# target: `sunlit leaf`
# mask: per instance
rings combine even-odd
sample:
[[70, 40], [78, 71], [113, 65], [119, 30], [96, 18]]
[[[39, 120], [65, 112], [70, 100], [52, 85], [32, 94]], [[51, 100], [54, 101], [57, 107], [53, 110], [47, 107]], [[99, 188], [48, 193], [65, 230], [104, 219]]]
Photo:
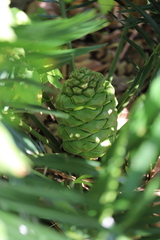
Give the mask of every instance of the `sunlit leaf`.
[[100, 44], [102, 45], [97, 45], [89, 47], [75, 49], [59, 50], [54, 50], [38, 52], [38, 53], [33, 51], [32, 53], [27, 54], [27, 56], [26, 57], [30, 64], [37, 69], [39, 73], [49, 72], [54, 69], [58, 68], [66, 64], [72, 59], [87, 53], [88, 52], [93, 51], [97, 49], [106, 45], [107, 44]]
[[0, 221], [0, 239], [7, 240], [8, 240], [7, 227], [5, 223], [4, 223], [2, 219]]
[[60, 69], [56, 69], [54, 70], [53, 70], [47, 73], [48, 80], [52, 85], [61, 90], [62, 89], [62, 85], [59, 80], [60, 79], [64, 78], [63, 77], [60, 71], [58, 70]]
[[112, 9], [114, 5], [114, 0], [106, 0], [108, 1], [104, 0], [98, 0], [98, 2], [100, 6], [101, 11], [104, 15], [105, 14], [112, 10]]
[[30, 170], [31, 161], [30, 160], [23, 152], [18, 149], [12, 137], [12, 136], [6, 127], [3, 123], [4, 122], [0, 122], [0, 134], [1, 132], [0, 139], [0, 144], [1, 148], [0, 153], [0, 169], [1, 173], [4, 173], [13, 175], [17, 177], [23, 177], [28, 174], [29, 174]]
[[[41, 22], [35, 22], [34, 24], [22, 26], [18, 26], [14, 29], [18, 37], [17, 41], [13, 44], [17, 47], [22, 47], [26, 49], [29, 49], [34, 51], [39, 50], [43, 51], [48, 50], [52, 50], [54, 46], [55, 47], [60, 46], [67, 43], [67, 42], [81, 37], [87, 34], [95, 31], [107, 25], [106, 19], [105, 21], [101, 19], [96, 16], [94, 11], [90, 11], [88, 12], [82, 13], [68, 19], [63, 19], [59, 18], [59, 19]], [[56, 36], [53, 42], [53, 36]], [[92, 24], [93, 22], [94, 20], [94, 24]], [[32, 34], [35, 33], [36, 31], [36, 34]]]
[[0, 3], [0, 20], [1, 26], [0, 37], [0, 41], [7, 41], [12, 42], [16, 40], [16, 35], [13, 29], [12, 28], [13, 24], [14, 26], [14, 19], [12, 15], [9, 7], [9, 2], [11, 1], [7, 0], [1, 0]]
[[30, 24], [31, 22], [30, 18], [28, 17], [26, 13], [23, 12], [25, 11], [22, 11], [17, 8], [11, 8], [10, 10], [12, 15], [13, 15], [15, 23], [15, 25], [17, 25]]

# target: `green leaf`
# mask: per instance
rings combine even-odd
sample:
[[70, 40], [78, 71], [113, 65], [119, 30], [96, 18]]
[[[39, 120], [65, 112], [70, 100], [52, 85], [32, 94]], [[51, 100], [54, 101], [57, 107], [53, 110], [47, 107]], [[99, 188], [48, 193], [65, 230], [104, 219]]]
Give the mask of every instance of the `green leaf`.
[[66, 64], [72, 59], [76, 57], [80, 56], [88, 52], [93, 51], [106, 45], [107, 44], [100, 44], [102, 45], [98, 45], [89, 47], [75, 49], [59, 50], [54, 50], [39, 52], [40, 53], [35, 52], [29, 53], [26, 57], [30, 64], [37, 69], [39, 73], [49, 72], [54, 69], [58, 68]]
[[[51, 143], [55, 145], [55, 148], [53, 149], [55, 152], [59, 152], [60, 150], [60, 144], [56, 138], [54, 136], [50, 130], [49, 132], [49, 130], [36, 116], [32, 114], [28, 114], [28, 115], [36, 125], [45, 135], [45, 137], [51, 141]], [[45, 152], [44, 150], [43, 152]]]
[[159, 14], [160, 12], [160, 7], [159, 3], [154, 0], [150, 0], [150, 2], [154, 7], [156, 12], [157, 11]]
[[126, 0], [124, 1], [135, 10], [140, 13], [140, 15], [144, 17], [144, 18], [147, 22], [148, 23], [150, 24], [155, 31], [157, 35], [158, 34], [160, 37], [160, 30], [159, 26], [153, 18], [139, 6], [136, 5], [132, 2], [128, 0]]
[[[132, 109], [128, 123], [121, 129], [119, 135], [106, 154], [102, 159], [102, 171], [100, 171], [98, 181], [96, 181], [88, 194], [93, 200], [90, 204], [90, 208], [94, 210], [100, 218], [101, 223], [107, 217], [112, 215], [115, 209], [115, 204], [117, 196], [118, 190], [123, 193], [121, 201], [122, 205], [120, 210], [132, 207], [130, 211], [125, 218], [125, 222], [121, 220], [122, 224], [120, 227], [123, 231], [126, 227], [131, 228], [140, 216], [145, 210], [147, 205], [154, 200], [155, 196], [148, 191], [143, 193], [136, 191], [141, 184], [142, 175], [149, 171], [150, 163], [155, 164], [159, 154], [159, 149], [160, 135], [159, 137], [160, 128], [159, 124], [160, 118], [159, 110], [160, 110], [159, 92], [160, 84], [160, 74], [153, 82], [146, 98], [140, 98], [133, 109]], [[121, 188], [119, 190], [119, 181], [118, 179], [121, 175], [121, 170], [126, 158], [128, 159], [129, 171]], [[155, 184], [151, 185], [151, 191], [159, 188], [158, 181]], [[99, 191], [99, 194], [95, 196], [95, 192]], [[103, 214], [99, 215], [101, 210]], [[117, 197], [121, 198], [121, 194]]]
[[[43, 89], [53, 94], [55, 93], [53, 89], [45, 85], [43, 85], [39, 82], [33, 80], [35, 79], [18, 78], [17, 76], [17, 78], [9, 79], [0, 79], [0, 87], [1, 101], [4, 102], [10, 101], [14, 99], [15, 93], [13, 88], [13, 90], [14, 91], [9, 91], [8, 90], [8, 95], [7, 95], [8, 97], [9, 95], [8, 100], [3, 101], [4, 98], [5, 100], [5, 95], [3, 93], [3, 89], [5, 92], [5, 86], [6, 88], [6, 92], [7, 90], [7, 89], [11, 89], [12, 90], [12, 89], [15, 83], [17, 83], [17, 85], [20, 85], [26, 83], [26, 85], [31, 85], [35, 87], [37, 87], [37, 89]], [[11, 97], [10, 95], [11, 93]]]
[[89, 186], [92, 186], [92, 183], [84, 179], [91, 178], [92, 178], [92, 175], [83, 175], [81, 176], [74, 181], [74, 183], [78, 183], [82, 184], [83, 183]]
[[12, 7], [14, 8], [10, 8], [10, 11], [13, 17], [14, 21], [14, 25], [20, 25], [31, 24], [31, 20], [30, 19], [25, 12], [18, 9], [19, 8]]
[[1, 148], [0, 155], [0, 169], [1, 173], [10, 174], [17, 177], [22, 177], [28, 174], [30, 174], [29, 173], [31, 169], [31, 162], [29, 158], [21, 151], [17, 148], [16, 144], [12, 136], [6, 127], [3, 122], [0, 122], [0, 130], [1, 134], [0, 139], [0, 144]]
[[82, 211], [78, 207], [77, 203], [84, 203], [85, 199], [83, 195], [79, 194], [75, 191], [67, 188], [55, 182], [50, 181], [46, 179], [31, 175], [25, 179], [19, 180], [19, 182], [16, 178], [13, 182], [15, 184], [11, 184], [1, 181], [0, 184], [1, 188], [0, 197], [1, 198], [0, 205], [0, 209], [5, 205], [8, 211], [13, 211], [19, 213], [24, 213], [24, 215], [31, 215], [39, 218], [46, 219], [51, 219], [65, 223], [78, 226], [95, 228], [99, 228], [98, 224], [96, 219], [82, 214]]
[[112, 10], [112, 9], [114, 5], [114, 0], [106, 0], [108, 1], [104, 0], [98, 0], [98, 4], [99, 3], [102, 14], [105, 14]]
[[[41, 104], [42, 92], [42, 88], [39, 83], [40, 76], [36, 70], [28, 66], [27, 67], [20, 63], [19, 67], [11, 68], [12, 69], [12, 73], [11, 73], [13, 78], [12, 80], [6, 79], [1, 79], [0, 89], [1, 101], [6, 102], [10, 101], [17, 102], [22, 102], [30, 104], [40, 105]], [[25, 81], [26, 78], [30, 79], [29, 83]], [[18, 78], [20, 78], [19, 82]], [[9, 71], [8, 74], [10, 74]]]
[[60, 71], [58, 70], [60, 69], [55, 69], [47, 73], [48, 81], [55, 87], [61, 90], [63, 85], [58, 81], [60, 78], [64, 78], [63, 77]]
[[11, 1], [7, 0], [1, 0], [0, 3], [0, 22], [4, 24], [0, 26], [3, 28], [1, 28], [0, 35], [0, 41], [5, 41], [14, 42], [16, 39], [16, 35], [13, 29], [12, 28], [12, 27], [14, 23], [14, 19], [12, 15], [9, 7], [9, 2]]
[[135, 28], [139, 33], [140, 35], [141, 33], [141, 35], [145, 40], [152, 50], [154, 49], [154, 41], [142, 28], [137, 25], [134, 26]]
[[7, 240], [8, 240], [7, 227], [7, 225], [3, 222], [2, 218], [0, 221], [0, 239]]
[[98, 175], [98, 171], [95, 169], [98, 168], [99, 164], [98, 162], [92, 162], [92, 161], [79, 158], [75, 158], [70, 156], [68, 156], [65, 154], [60, 154], [56, 153], [58, 154], [46, 154], [43, 156], [37, 156], [36, 158], [32, 157], [32, 161], [33, 161], [35, 165], [40, 166], [46, 166], [50, 168], [53, 168], [58, 170], [65, 171], [73, 172], [77, 174], [87, 174], [92, 176], [96, 176]]
[[[54, 238], [58, 240], [68, 240], [70, 239], [66, 237], [62, 235], [61, 235], [54, 230], [44, 226], [42, 224], [38, 223], [37, 219], [30, 221], [26, 218], [21, 218], [21, 217], [11, 213], [0, 210], [1, 219], [0, 222], [0, 230], [1, 228], [0, 235], [0, 239], [6, 240], [10, 239], [17, 240], [25, 239], [27, 240], [44, 239], [51, 240]], [[10, 226], [9, 228], [7, 227]]]
[[119, 101], [117, 108], [119, 112], [128, 104], [131, 97], [132, 96], [133, 96], [135, 92], [139, 93], [143, 85], [146, 80], [147, 76], [148, 76], [152, 69], [154, 69], [157, 64], [158, 63], [159, 63], [160, 45], [160, 44], [158, 44], [152, 53], [146, 61], [146, 62], [142, 68], [139, 71], [132, 83], [126, 91], [122, 96]]
[[9, 102], [8, 101], [7, 106], [12, 107], [16, 109], [16, 112], [28, 112], [32, 113], [39, 112], [37, 113], [41, 112], [47, 114], [52, 114], [57, 117], [68, 118], [68, 114], [66, 113], [61, 112], [59, 111], [49, 110], [43, 107], [36, 105], [28, 104], [17, 102]]
[[124, 37], [124, 38], [132, 47], [136, 49], [136, 50], [140, 55], [145, 62], [146, 59], [146, 55], [142, 48], [139, 46], [134, 42], [125, 36]]
[[[36, 51], [38, 50], [43, 51], [49, 50], [49, 51], [55, 47], [60, 46], [68, 42], [79, 38], [89, 33], [91, 33], [107, 25], [106, 20], [100, 19], [98, 15], [95, 15], [95, 11], [88, 11], [90, 12], [81, 13], [75, 16], [68, 19], [59, 19], [41, 22], [34, 22], [34, 24], [21, 26], [18, 26], [14, 29], [18, 37], [16, 42], [11, 45], [18, 47], [21, 47], [25, 49]], [[53, 42], [53, 40], [53, 36], [57, 36], [55, 37]], [[92, 24], [93, 22], [94, 20], [94, 24]], [[35, 33], [37, 34], [32, 34]]]

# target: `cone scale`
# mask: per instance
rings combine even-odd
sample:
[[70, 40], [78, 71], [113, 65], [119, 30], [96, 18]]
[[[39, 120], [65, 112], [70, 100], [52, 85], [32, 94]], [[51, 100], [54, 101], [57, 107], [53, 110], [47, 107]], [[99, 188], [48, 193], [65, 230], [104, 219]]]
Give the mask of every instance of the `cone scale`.
[[59, 136], [62, 140], [62, 146], [65, 151], [74, 155], [80, 156], [84, 158], [97, 158], [103, 156], [106, 152], [115, 139], [117, 127], [117, 118], [116, 101], [114, 89], [110, 82], [106, 81], [103, 75], [97, 72], [95, 72], [87, 68], [83, 67], [73, 71], [69, 77], [65, 82], [61, 91], [58, 95], [56, 101], [56, 108], [60, 111], [68, 113], [69, 117], [67, 119], [61, 118], [57, 118], [58, 126], [58, 132]]

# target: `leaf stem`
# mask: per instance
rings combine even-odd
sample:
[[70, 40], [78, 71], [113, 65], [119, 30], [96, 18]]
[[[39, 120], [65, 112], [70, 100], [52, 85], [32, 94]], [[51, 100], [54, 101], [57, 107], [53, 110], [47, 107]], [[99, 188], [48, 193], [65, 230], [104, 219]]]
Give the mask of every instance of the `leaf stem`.
[[51, 99], [45, 91], [43, 91], [43, 99], [47, 105], [51, 110], [55, 110], [56, 112], [56, 109], [53, 104], [52, 105]]
[[28, 113], [28, 115], [32, 120], [33, 121], [34, 121], [39, 128], [51, 142], [54, 146], [54, 150], [56, 150], [56, 152], [60, 152], [60, 145], [59, 143], [50, 131], [46, 128], [44, 124], [40, 121], [39, 120], [35, 115], [31, 114]]
[[17, 123], [22, 129], [28, 132], [32, 135], [36, 137], [38, 139], [44, 144], [46, 145], [54, 151], [57, 152], [61, 152], [59, 148], [58, 150], [57, 147], [50, 141], [41, 135], [37, 132], [31, 127], [25, 123], [21, 120], [20, 119]]
[[[67, 18], [65, 7], [65, 5], [64, 0], [60, 0], [59, 2], [62, 19], [63, 17], [64, 19]], [[73, 57], [70, 61], [71, 72], [72, 71], [75, 69], [75, 63]], [[70, 49], [72, 49], [72, 45], [71, 42], [68, 42], [67, 44], [67, 48]]]
[[118, 47], [116, 51], [116, 53], [112, 62], [108, 75], [107, 80], [108, 78], [108, 81], [112, 82], [113, 75], [117, 65], [118, 59], [119, 61], [119, 56], [122, 50], [125, 40], [124, 36], [126, 36], [129, 26], [129, 23], [128, 23], [126, 24], [125, 24], [120, 40]]
[[[150, 56], [147, 60], [143, 67], [142, 68], [138, 73], [134, 79], [133, 83], [130, 86], [122, 96], [119, 101], [119, 103], [117, 107], [119, 113], [127, 104], [128, 104], [131, 98], [134, 94], [135, 92], [139, 93], [141, 88], [142, 87], [144, 82], [149, 74], [155, 67], [159, 61], [160, 49], [160, 43], [159, 43]], [[138, 86], [140, 86], [140, 88], [138, 91]]]

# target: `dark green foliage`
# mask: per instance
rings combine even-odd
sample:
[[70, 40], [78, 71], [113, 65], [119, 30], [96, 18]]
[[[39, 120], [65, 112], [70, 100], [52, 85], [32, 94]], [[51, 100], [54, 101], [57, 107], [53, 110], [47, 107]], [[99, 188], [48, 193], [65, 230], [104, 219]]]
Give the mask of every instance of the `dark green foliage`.
[[[0, 184], [0, 239], [7, 240], [27, 239], [32, 240], [50, 239], [65, 240], [83, 240], [87, 239], [104, 240], [119, 240], [146, 239], [159, 240], [159, 229], [156, 224], [160, 219], [158, 188], [160, 188], [158, 172], [149, 182], [142, 181], [142, 177], [149, 172], [151, 163], [154, 166], [160, 153], [160, 102], [159, 98], [160, 82], [159, 69], [160, 65], [159, 24], [155, 17], [159, 14], [159, 2], [151, 0], [146, 6], [137, 6], [129, 0], [125, 0], [127, 5], [124, 11], [129, 13], [135, 10], [139, 12], [141, 17], [137, 19], [132, 16], [124, 17], [124, 29], [116, 55], [110, 70], [108, 79], [111, 80], [119, 55], [126, 39], [139, 53], [144, 60], [143, 68], [137, 67], [137, 74], [129, 87], [120, 100], [118, 106], [118, 111], [122, 110], [128, 103], [133, 95], [138, 98], [131, 110], [128, 123], [117, 132], [116, 139], [104, 156], [97, 161], [75, 157], [70, 154], [63, 152], [60, 141], [37, 119], [34, 113], [41, 112], [55, 116], [62, 122], [68, 122], [68, 114], [55, 109], [46, 92], [56, 95], [54, 91], [46, 85], [47, 81], [61, 89], [61, 85], [58, 81], [61, 75], [56, 68], [70, 62], [74, 57], [98, 48], [96, 46], [79, 49], [64, 49], [64, 45], [73, 40], [95, 31], [103, 27], [105, 20], [101, 20], [94, 12], [85, 12], [69, 19], [57, 19], [48, 21], [30, 22], [29, 18], [20, 25], [17, 21], [17, 16], [7, 7], [6, 0], [0, 1], [5, 4], [0, 6], [4, 11], [4, 17], [0, 16], [6, 30], [0, 32], [0, 169], [1, 173]], [[134, 27], [146, 41], [151, 50], [151, 56], [144, 56], [143, 51], [127, 38], [127, 32], [130, 27]], [[153, 29], [157, 37], [155, 42], [136, 24], [140, 22], [147, 22]], [[142, 88], [149, 74], [151, 75], [150, 83], [147, 93], [139, 97]], [[32, 120], [40, 130], [39, 132], [27, 124], [26, 116]], [[47, 170], [56, 172], [56, 176], [57, 181], [44, 174]], [[60, 232], [48, 227], [52, 223], [59, 226]], [[45, 149], [46, 145], [51, 150], [48, 154]], [[45, 101], [48, 108], [40, 105]], [[146, 11], [151, 9], [151, 15]], [[13, 13], [13, 19], [8, 18]], [[64, 177], [57, 177], [59, 173]], [[96, 83], [93, 78], [92, 84]], [[84, 3], [86, 5], [93, 1]], [[105, 79], [97, 73], [100, 78]]]

